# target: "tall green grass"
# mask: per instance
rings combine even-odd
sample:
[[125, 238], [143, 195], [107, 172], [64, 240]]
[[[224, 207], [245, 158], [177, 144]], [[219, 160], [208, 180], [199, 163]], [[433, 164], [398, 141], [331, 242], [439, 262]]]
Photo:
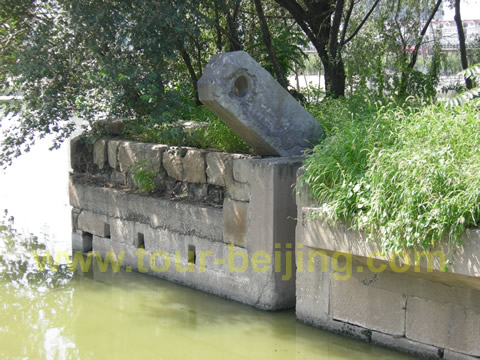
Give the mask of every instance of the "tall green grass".
[[460, 241], [464, 228], [477, 226], [480, 216], [480, 114], [478, 108], [470, 104], [454, 107], [410, 101], [402, 104], [391, 102], [370, 100], [360, 96], [338, 101], [330, 100], [321, 104], [311, 111], [325, 124], [327, 138], [309, 153], [305, 162], [305, 172], [300, 180], [321, 205], [322, 217], [332, 221], [347, 221], [353, 228], [365, 231], [371, 239], [379, 241], [386, 252], [392, 252], [407, 248], [420, 247], [426, 249], [441, 241]]

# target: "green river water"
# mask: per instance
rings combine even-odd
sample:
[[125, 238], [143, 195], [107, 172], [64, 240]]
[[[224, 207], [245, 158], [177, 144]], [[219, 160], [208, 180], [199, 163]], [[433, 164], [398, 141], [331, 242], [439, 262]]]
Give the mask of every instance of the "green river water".
[[[9, 214], [4, 216], [0, 230], [0, 359], [224, 359], [409, 359], [406, 355], [323, 331], [298, 323], [293, 310], [275, 313], [260, 311], [253, 308], [138, 273], [99, 273], [94, 271], [80, 275], [73, 274], [64, 268], [56, 272], [38, 272], [31, 253], [40, 244], [50, 250], [70, 250], [70, 211], [67, 194], [68, 151], [66, 146], [55, 152], [47, 151], [48, 144], [40, 143], [26, 156], [0, 175], [0, 209], [9, 208]], [[12, 213], [16, 217], [13, 223], [8, 219]], [[38, 240], [31, 237], [30, 233], [38, 235]]]

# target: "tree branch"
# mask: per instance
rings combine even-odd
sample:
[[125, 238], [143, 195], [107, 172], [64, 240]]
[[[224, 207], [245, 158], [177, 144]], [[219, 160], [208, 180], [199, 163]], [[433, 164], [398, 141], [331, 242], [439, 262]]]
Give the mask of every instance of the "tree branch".
[[364, 25], [380, 1], [381, 0], [376, 0], [372, 7], [366, 15], [355, 31], [343, 42], [342, 41], [341, 45], [345, 45], [346, 44], [354, 38]]
[[430, 24], [439, 8], [442, 1], [443, 0], [438, 0], [436, 4], [422, 30], [420, 34], [419, 38], [411, 55], [411, 59], [408, 68], [412, 69], [415, 65], [417, 58], [419, 49], [421, 45], [423, 38], [427, 31]]
[[350, 5], [348, 9], [345, 17], [344, 24], [342, 31], [340, 42], [342, 45], [345, 43], [345, 39], [347, 30], [353, 9], [355, 4], [354, 0], [350, 0]]
[[338, 43], [338, 35], [340, 27], [345, 1], [346, 0], [337, 0], [337, 3], [335, 9], [332, 25], [330, 32], [329, 40], [330, 54], [333, 59], [336, 59], [336, 55]]

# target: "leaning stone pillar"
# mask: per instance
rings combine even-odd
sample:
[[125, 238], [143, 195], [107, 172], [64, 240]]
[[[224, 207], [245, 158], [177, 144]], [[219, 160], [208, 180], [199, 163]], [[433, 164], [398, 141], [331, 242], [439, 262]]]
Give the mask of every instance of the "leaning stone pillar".
[[228, 126], [260, 155], [265, 156], [286, 156], [301, 155], [304, 149], [312, 146], [312, 142], [323, 136], [323, 130], [320, 124], [263, 68], [245, 52], [237, 51], [213, 56], [206, 67], [202, 76], [198, 81], [199, 99]]

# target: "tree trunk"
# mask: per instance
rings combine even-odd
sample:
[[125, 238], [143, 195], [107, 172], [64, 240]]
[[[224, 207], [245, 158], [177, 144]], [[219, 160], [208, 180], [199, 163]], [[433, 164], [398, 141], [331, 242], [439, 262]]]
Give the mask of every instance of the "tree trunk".
[[238, 32], [238, 14], [240, 7], [240, 3], [237, 3], [233, 9], [233, 14], [227, 13], [226, 16], [226, 22], [228, 31], [229, 47], [229, 51], [236, 51], [243, 50], [243, 46], [240, 40]]
[[263, 39], [267, 49], [270, 59], [272, 63], [273, 69], [277, 79], [281, 86], [287, 89], [288, 84], [287, 84], [281, 71], [275, 49], [273, 45], [269, 29], [265, 17], [262, 6], [261, 0], [254, 0], [256, 11], [259, 18], [260, 26], [262, 33]]
[[198, 78], [193, 67], [190, 56], [189, 55], [185, 50], [181, 50], [181, 55], [184, 61], [190, 75], [194, 91], [196, 104], [198, 106], [202, 105], [202, 103], [199, 99], [198, 86]]
[[[460, 10], [460, 0], [456, 0], [454, 5], [455, 9], [455, 14], [454, 19], [456, 23], [459, 41], [461, 59], [461, 63], [463, 70], [468, 69], [468, 64], [466, 47], [465, 36], [461, 17]], [[465, 78], [465, 81], [467, 89], [472, 89], [473, 86], [471, 78]]]

